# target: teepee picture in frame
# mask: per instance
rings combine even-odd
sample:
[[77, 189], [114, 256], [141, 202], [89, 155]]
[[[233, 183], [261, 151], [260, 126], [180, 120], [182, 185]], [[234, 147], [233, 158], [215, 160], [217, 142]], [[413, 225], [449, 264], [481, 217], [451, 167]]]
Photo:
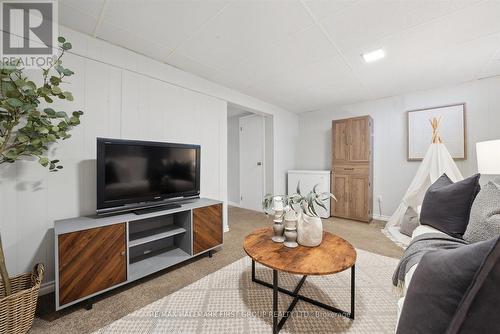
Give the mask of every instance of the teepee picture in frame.
[[407, 157], [408, 161], [421, 161], [424, 157], [428, 149], [432, 135], [432, 128], [429, 124], [429, 120], [434, 119], [439, 119], [439, 133], [443, 144], [445, 144], [453, 159], [458, 160], [464, 160], [467, 158], [466, 143], [466, 132], [465, 103], [408, 111], [408, 153]]

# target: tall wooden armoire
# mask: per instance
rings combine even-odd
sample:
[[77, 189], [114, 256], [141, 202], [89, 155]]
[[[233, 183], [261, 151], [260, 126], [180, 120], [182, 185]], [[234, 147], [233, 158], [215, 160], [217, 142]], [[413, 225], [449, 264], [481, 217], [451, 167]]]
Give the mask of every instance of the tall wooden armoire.
[[373, 119], [369, 116], [365, 116], [346, 119], [332, 121], [332, 167], [331, 190], [338, 200], [331, 200], [331, 214], [332, 216], [368, 222], [372, 221], [373, 213]]

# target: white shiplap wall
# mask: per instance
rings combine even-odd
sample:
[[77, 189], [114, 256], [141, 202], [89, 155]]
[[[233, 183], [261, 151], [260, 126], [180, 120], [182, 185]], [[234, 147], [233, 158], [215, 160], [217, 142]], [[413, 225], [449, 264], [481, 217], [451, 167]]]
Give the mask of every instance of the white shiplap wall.
[[[171, 84], [151, 76], [152, 64], [144, 57], [86, 36], [74, 34], [79, 40], [72, 40], [75, 50], [65, 57], [65, 65], [76, 72], [67, 88], [74, 93], [74, 103], [58, 102], [57, 106], [64, 110], [83, 110], [82, 124], [72, 132], [73, 137], [52, 148], [51, 155], [61, 159], [65, 169], [57, 173], [50, 173], [36, 163], [24, 161], [11, 165], [4, 165], [0, 170], [0, 229], [10, 275], [28, 271], [36, 262], [44, 262], [47, 268], [45, 282], [51, 282], [54, 278], [54, 259], [53, 220], [95, 213], [96, 202], [95, 173], [96, 136], [200, 144], [202, 148], [201, 196], [227, 201], [226, 183], [227, 103], [222, 99]], [[227, 229], [227, 211], [225, 211], [225, 223]]]

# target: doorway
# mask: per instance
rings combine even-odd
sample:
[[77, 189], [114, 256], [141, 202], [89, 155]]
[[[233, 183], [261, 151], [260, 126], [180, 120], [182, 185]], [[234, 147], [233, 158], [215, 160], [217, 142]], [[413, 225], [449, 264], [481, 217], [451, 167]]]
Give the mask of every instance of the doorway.
[[265, 159], [265, 128], [264, 117], [257, 115], [251, 115], [239, 119], [240, 133], [239, 135], [240, 139], [239, 143], [240, 147], [240, 207], [257, 211], [261, 210], [263, 198], [265, 194], [265, 173], [264, 169]]
[[272, 193], [274, 187], [273, 176], [274, 169], [273, 144], [273, 135], [272, 116], [264, 115], [243, 110], [231, 105], [228, 108], [228, 121], [227, 125], [228, 133], [228, 142], [227, 146], [228, 150], [227, 158], [228, 164], [228, 195], [229, 205], [257, 211], [262, 211], [262, 200], [266, 193]]

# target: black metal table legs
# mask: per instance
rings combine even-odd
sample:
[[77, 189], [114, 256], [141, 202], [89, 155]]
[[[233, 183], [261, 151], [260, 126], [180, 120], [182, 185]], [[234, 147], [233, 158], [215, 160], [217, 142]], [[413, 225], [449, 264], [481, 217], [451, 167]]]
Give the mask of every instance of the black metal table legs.
[[[323, 303], [302, 295], [299, 292], [307, 277], [307, 275], [303, 276], [297, 285], [293, 292], [286, 289], [279, 287], [278, 280], [278, 270], [273, 270], [273, 283], [271, 284], [256, 278], [255, 267], [255, 261], [252, 259], [252, 281], [254, 282], [273, 289], [273, 334], [277, 334], [282, 328], [299, 300], [301, 300], [351, 319], [355, 319], [355, 266], [351, 266], [351, 308], [350, 312], [344, 311], [335, 307]], [[279, 321], [278, 306], [278, 292], [284, 293], [294, 298], [280, 320]]]

